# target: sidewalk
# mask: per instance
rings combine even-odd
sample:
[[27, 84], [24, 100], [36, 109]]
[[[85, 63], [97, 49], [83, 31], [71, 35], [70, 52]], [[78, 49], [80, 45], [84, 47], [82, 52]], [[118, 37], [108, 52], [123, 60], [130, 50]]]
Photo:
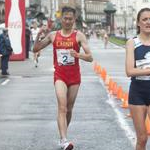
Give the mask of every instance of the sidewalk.
[[[50, 47], [48, 48], [42, 52], [40, 57], [39, 58], [39, 64], [37, 65], [39, 65], [36, 69], [33, 59], [33, 54], [34, 53], [30, 52], [29, 57], [29, 59], [25, 59], [24, 61], [9, 61], [9, 70], [8, 68], [10, 75], [10, 77], [15, 76], [38, 76], [45, 75], [49, 76], [47, 75], [52, 75], [53, 61], [51, 56], [53, 55], [52, 48]], [[0, 78], [2, 77], [0, 74]], [[8, 75], [7, 77], [9, 77]], [[46, 57], [47, 56], [49, 57]]]

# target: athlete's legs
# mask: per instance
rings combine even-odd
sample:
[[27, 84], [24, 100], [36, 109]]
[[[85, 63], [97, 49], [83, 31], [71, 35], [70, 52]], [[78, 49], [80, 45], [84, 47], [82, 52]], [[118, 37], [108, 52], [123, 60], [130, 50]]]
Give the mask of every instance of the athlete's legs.
[[136, 132], [137, 137], [136, 150], [146, 150], [146, 145], [148, 137], [147, 138], [147, 133], [145, 123], [145, 121], [147, 113], [147, 107], [142, 105], [129, 105], [129, 106], [131, 113], [131, 117], [132, 115], [134, 125]]
[[150, 120], [150, 104], [147, 108], [147, 110], [149, 118]]
[[72, 115], [72, 111], [75, 101], [78, 91], [79, 87], [79, 84], [74, 85], [70, 86], [69, 85], [67, 96], [67, 125], [68, 127], [71, 120]]
[[36, 52], [38, 53], [34, 53], [34, 59], [35, 67], [39, 66], [38, 65], [38, 57], [40, 56], [40, 52]]
[[150, 119], [150, 104], [147, 108], [148, 114]]
[[58, 116], [57, 121], [59, 130], [60, 136], [61, 139], [65, 139], [67, 135], [67, 122], [66, 118], [67, 110], [67, 88], [66, 84], [62, 81], [61, 80], [57, 80], [55, 83], [55, 90], [57, 98], [58, 104]]

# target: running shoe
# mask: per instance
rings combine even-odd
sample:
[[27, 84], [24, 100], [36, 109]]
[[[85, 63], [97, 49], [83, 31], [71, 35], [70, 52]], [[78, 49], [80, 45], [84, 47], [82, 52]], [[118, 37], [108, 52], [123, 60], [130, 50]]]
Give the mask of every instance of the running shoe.
[[72, 150], [74, 146], [73, 145], [71, 142], [65, 142], [63, 146], [63, 150]]
[[35, 66], [37, 69], [38, 65], [38, 63], [35, 59], [34, 61]]
[[61, 148], [61, 149], [66, 150], [72, 150], [74, 146], [73, 145], [72, 143], [67, 141], [68, 140], [63, 141], [65, 140], [60, 140], [59, 145]]

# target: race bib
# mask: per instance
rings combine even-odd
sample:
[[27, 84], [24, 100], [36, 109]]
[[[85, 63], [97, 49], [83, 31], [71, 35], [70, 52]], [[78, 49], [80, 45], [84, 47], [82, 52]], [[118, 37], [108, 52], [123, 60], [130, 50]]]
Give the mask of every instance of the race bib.
[[57, 58], [58, 64], [59, 66], [64, 65], [74, 65], [75, 63], [75, 58], [70, 55], [70, 50], [72, 49], [57, 49]]
[[[141, 69], [150, 68], [150, 59], [143, 59], [141, 60], [137, 60], [136, 63], [136, 67]], [[150, 76], [137, 76], [136, 79], [139, 80], [150, 80]]]

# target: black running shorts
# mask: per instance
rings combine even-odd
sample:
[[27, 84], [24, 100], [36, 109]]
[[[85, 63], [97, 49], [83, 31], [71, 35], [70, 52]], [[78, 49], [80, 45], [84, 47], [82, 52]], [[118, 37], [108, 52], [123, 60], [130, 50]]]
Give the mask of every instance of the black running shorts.
[[140, 81], [131, 81], [131, 83], [129, 91], [129, 104], [136, 105], [144, 105], [149, 106], [150, 104], [150, 83], [149, 79], [148, 81], [144, 81], [138, 80]]

